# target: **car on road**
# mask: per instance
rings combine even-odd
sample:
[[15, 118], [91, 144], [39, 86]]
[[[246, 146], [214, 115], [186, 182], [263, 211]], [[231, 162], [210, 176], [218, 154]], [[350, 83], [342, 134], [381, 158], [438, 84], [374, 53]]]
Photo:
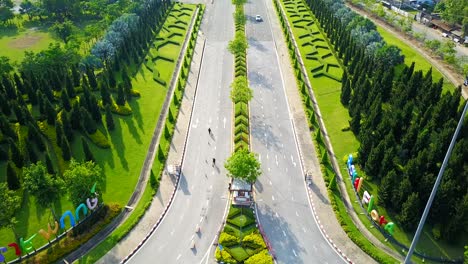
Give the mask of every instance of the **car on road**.
[[262, 17], [260, 15], [256, 15], [255, 19], [257, 22], [261, 22], [262, 21]]

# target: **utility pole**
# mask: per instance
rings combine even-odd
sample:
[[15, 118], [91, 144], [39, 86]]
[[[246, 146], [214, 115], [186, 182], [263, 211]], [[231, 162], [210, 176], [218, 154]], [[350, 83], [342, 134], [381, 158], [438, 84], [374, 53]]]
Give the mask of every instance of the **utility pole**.
[[411, 262], [410, 260], [413, 253], [416, 245], [418, 241], [426, 219], [436, 194], [449, 159], [454, 146], [458, 135], [461, 129], [468, 107], [468, 100], [465, 104], [464, 109], [461, 116], [451, 141], [449, 147], [442, 164], [438, 175], [427, 203], [415, 234], [404, 262], [406, 264], [410, 264]]

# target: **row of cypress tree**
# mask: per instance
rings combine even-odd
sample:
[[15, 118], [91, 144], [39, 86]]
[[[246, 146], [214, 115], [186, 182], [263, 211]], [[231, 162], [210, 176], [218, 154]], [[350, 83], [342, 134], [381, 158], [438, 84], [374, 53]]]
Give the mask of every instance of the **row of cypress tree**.
[[[425, 73], [414, 70], [414, 63], [400, 71], [395, 70], [396, 60], [389, 65], [374, 55], [368, 53], [364, 47], [353, 40], [350, 31], [322, 0], [307, 1], [334, 45], [345, 67], [342, 83], [341, 103], [348, 107], [351, 118], [350, 127], [360, 142], [358, 162], [362, 169], [366, 172], [366, 176], [379, 186], [378, 203], [394, 214], [400, 225], [405, 229], [411, 231], [416, 227], [432, 188], [461, 113], [464, 102], [461, 96], [461, 86], [452, 92], [443, 91], [443, 80], [432, 80], [432, 69]], [[445, 240], [450, 241], [467, 231], [468, 207], [468, 126], [465, 126], [457, 141], [429, 216], [429, 223], [434, 225], [435, 234], [440, 233]]]
[[[70, 160], [73, 155], [70, 146], [78, 131], [84, 134], [93, 134], [103, 122], [101, 114], [105, 113], [105, 121], [109, 130], [115, 129], [111, 111], [115, 111], [114, 102], [118, 105], [123, 105], [131, 98], [132, 90], [130, 74], [126, 67], [133, 63], [140, 64], [164, 20], [165, 16], [171, 5], [169, 1], [148, 0], [142, 3], [135, 11], [140, 18], [137, 30], [129, 32], [112, 61], [103, 62], [104, 68], [97, 76], [95, 73], [95, 65], [87, 63], [73, 49], [64, 49], [57, 45], [53, 45], [38, 54], [28, 53], [15, 71], [10, 67], [0, 67], [0, 146], [0, 161], [7, 161], [7, 183], [12, 190], [21, 187], [16, 172], [25, 165], [36, 162], [43, 153], [49, 173], [56, 173], [51, 160], [52, 155], [59, 155], [65, 160]], [[82, 139], [82, 145], [86, 160], [93, 160], [94, 158], [86, 140]], [[46, 132], [39, 127], [41, 120], [51, 126], [55, 126], [55, 135]], [[53, 139], [61, 149], [61, 153], [52, 153], [54, 149], [49, 147]], [[113, 100], [112, 92], [117, 94]]]

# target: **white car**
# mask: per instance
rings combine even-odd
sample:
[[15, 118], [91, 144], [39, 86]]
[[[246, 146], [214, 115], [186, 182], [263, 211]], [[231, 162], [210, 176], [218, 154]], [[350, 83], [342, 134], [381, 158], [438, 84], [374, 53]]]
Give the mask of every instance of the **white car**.
[[262, 21], [262, 17], [260, 15], [256, 15], [255, 19], [257, 22], [261, 22]]

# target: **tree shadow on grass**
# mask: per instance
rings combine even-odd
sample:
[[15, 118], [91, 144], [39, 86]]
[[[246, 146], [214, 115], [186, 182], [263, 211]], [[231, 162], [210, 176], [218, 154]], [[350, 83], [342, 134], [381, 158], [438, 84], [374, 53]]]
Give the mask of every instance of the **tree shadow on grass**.
[[137, 130], [135, 126], [133, 118], [131, 116], [129, 117], [123, 118], [124, 122], [125, 123], [127, 124], [129, 131], [132, 135], [132, 136], [136, 141], [138, 144], [142, 144], [141, 138], [140, 135]]
[[[272, 253], [275, 254], [278, 263], [303, 263], [301, 258], [298, 257], [300, 253], [306, 250], [299, 244], [301, 244], [291, 230], [290, 226], [282, 216], [277, 216], [273, 209], [269, 205], [258, 205], [258, 214], [257, 216], [260, 221], [263, 230], [267, 240], [268, 240], [272, 247]], [[293, 254], [293, 249], [296, 254]]]
[[[121, 128], [121, 122], [115, 122], [115, 127], [114, 132], [110, 133], [110, 137], [114, 146], [113, 147], [118, 156], [123, 168], [128, 171], [128, 163], [126, 159], [124, 154], [125, 152], [125, 145], [123, 141], [122, 133]], [[105, 160], [113, 160], [111, 156]]]
[[140, 131], [144, 132], [143, 129], [143, 121], [141, 111], [138, 100], [135, 98], [133, 98], [131, 102], [130, 100], [130, 104], [132, 111], [132, 117], [134, 117], [138, 126], [140, 130]]

